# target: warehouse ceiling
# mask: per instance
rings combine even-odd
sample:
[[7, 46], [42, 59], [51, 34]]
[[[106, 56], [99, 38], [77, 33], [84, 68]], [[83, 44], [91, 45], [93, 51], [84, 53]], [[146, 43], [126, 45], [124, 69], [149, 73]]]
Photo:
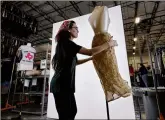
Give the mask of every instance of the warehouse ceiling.
[[[22, 11], [23, 11], [28, 15], [30, 15], [34, 17], [38, 22], [38, 33], [33, 35], [28, 36], [28, 40], [35, 44], [35, 45], [47, 43], [52, 36], [52, 29], [53, 23], [59, 22], [65, 20], [76, 17], [84, 15], [92, 12], [95, 6], [103, 5], [109, 7], [107, 8], [113, 7], [119, 5], [121, 5], [123, 18], [124, 28], [127, 48], [128, 53], [133, 51], [133, 46], [139, 47], [138, 46], [138, 42], [140, 43], [140, 48], [142, 52], [146, 51], [147, 49], [146, 44], [146, 40], [141, 37], [145, 34], [143, 33], [148, 33], [148, 37], [150, 42], [150, 46], [153, 47], [153, 45], [158, 44], [165, 44], [165, 2], [161, 1], [162, 2], [156, 1], [145, 1], [147, 2], [141, 1], [121, 1], [123, 2], [117, 1], [88, 1], [35, 1], [10, 1], [9, 4], [12, 4], [17, 7]], [[140, 17], [141, 21], [143, 21], [143, 24], [135, 24], [135, 21], [134, 23], [136, 17]], [[134, 38], [137, 37], [138, 41], [134, 42], [133, 38]]]

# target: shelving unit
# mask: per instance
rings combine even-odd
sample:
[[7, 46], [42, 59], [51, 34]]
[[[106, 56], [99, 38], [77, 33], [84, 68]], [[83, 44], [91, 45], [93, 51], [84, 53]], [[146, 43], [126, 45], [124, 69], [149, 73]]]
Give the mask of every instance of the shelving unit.
[[[155, 87], [142, 88], [140, 87], [134, 87], [132, 88], [133, 96], [134, 100], [135, 112], [138, 117], [136, 118], [140, 119], [147, 119], [148, 116], [149, 115], [147, 114], [151, 112], [150, 116], [155, 116], [155, 111], [157, 111], [157, 106], [155, 101], [156, 101], [155, 97], [156, 91]], [[158, 92], [160, 96], [159, 96], [161, 108], [162, 112], [164, 109], [162, 108], [164, 108], [163, 104], [164, 100], [164, 96], [163, 96], [165, 92], [165, 87], [157, 87], [157, 92]], [[145, 118], [144, 117], [145, 115]]]
[[[45, 115], [47, 110], [48, 92], [46, 94], [46, 86], [48, 90], [49, 76], [46, 72], [49, 64], [51, 63], [49, 61], [48, 63], [49, 55], [48, 57], [49, 47], [49, 42], [47, 45], [46, 53], [44, 49], [43, 52], [36, 53], [34, 62], [36, 63], [37, 60], [37, 65], [40, 65], [39, 62], [40, 64], [39, 60], [45, 59], [47, 64], [46, 64], [44, 69], [41, 69], [44, 71], [44, 75], [27, 76], [23, 77], [18, 76], [16, 79], [16, 83], [15, 84], [13, 96], [12, 102], [13, 106], [15, 103], [17, 106], [16, 108], [11, 111], [16, 112], [20, 112], [20, 110], [19, 106], [22, 105], [22, 113], [30, 114], [41, 115], [41, 116]], [[18, 80], [24, 80], [22, 79], [27, 80], [25, 79], [29, 80], [29, 87], [26, 87], [26, 91], [25, 92], [19, 91], [19, 93], [16, 89], [17, 87]], [[15, 100], [16, 96], [21, 96], [21, 95], [26, 98], [22, 101], [17, 101]], [[34, 87], [32, 84], [32, 80], [34, 79], [37, 79], [37, 83], [36, 83], [35, 87], [32, 91], [32, 87]], [[39, 104], [35, 104], [34, 105], [35, 101], [34, 97], [41, 97], [40, 100], [40, 102], [37, 101], [36, 103], [41, 103]], [[36, 90], [38, 86], [38, 83], [41, 83], [40, 90]], [[45, 53], [45, 55], [43, 54], [38, 57], [38, 54], [42, 54], [40, 53]], [[23, 85], [21, 86], [25, 88], [24, 84], [20, 84]], [[36, 51], [38, 51], [37, 49]], [[41, 89], [42, 87], [42, 91]]]
[[[43, 77], [49, 78], [49, 75], [44, 75], [46, 76], [42, 75], [38, 75], [40, 76], [26, 76], [25, 79], [33, 79], [37, 78], [35, 79], [40, 78], [45, 78]], [[23, 79], [25, 77], [18, 77], [18, 79]]]

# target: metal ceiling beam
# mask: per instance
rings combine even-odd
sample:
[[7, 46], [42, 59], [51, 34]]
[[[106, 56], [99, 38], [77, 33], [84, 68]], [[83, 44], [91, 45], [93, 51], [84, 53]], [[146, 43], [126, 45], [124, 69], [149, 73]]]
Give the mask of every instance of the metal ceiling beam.
[[[161, 32], [157, 33], [152, 33], [149, 35], [159, 35], [160, 33]], [[126, 35], [124, 36], [129, 37], [130, 36], [131, 37], [135, 35], [133, 34], [128, 34], [130, 35]], [[145, 34], [143, 33], [139, 33], [139, 35]]]
[[[52, 33], [46, 30], [41, 30], [44, 31], [45, 31], [49, 33], [49, 34], [53, 34]], [[41, 27], [43, 26], [39, 25], [40, 28], [43, 28]], [[39, 31], [39, 30], [38, 29], [38, 31]]]
[[[135, 19], [133, 18], [135, 17], [129, 17], [127, 18], [122, 19], [124, 20]], [[145, 17], [147, 15], [145, 14], [141, 14], [143, 15], [139, 15], [139, 17]], [[165, 10], [159, 10], [161, 11], [157, 11], [157, 13], [164, 12], [165, 14]], [[147, 13], [148, 15], [152, 15], [152, 11], [151, 13]], [[157, 17], [161, 17], [163, 15], [159, 16], [155, 16]]]
[[42, 40], [42, 42], [37, 43], [39, 42], [34, 42], [33, 45], [40, 45], [48, 43], [52, 44], [51, 43], [51, 41], [49, 40]]
[[[125, 8], [125, 7], [131, 6], [131, 5], [134, 5], [136, 2], [133, 3], [127, 4], [126, 3], [129, 3], [129, 2], [122, 3], [120, 4], [121, 5], [121, 8]], [[138, 3], [141, 3], [145, 1], [138, 1]], [[126, 4], [126, 5], [125, 5]], [[132, 7], [131, 8], [132, 8]]]
[[93, 7], [97, 6], [97, 2], [96, 1], [92, 1]]
[[[161, 26], [159, 25], [164, 25], [164, 23], [163, 22], [165, 22], [165, 21], [163, 21], [161, 22], [163, 23], [157, 23], [152, 25], [152, 27]], [[126, 28], [124, 29], [125, 33], [127, 31], [133, 31], [134, 30], [133, 27], [129, 27], [131, 28]], [[140, 27], [137, 27], [138, 30], [142, 30]], [[143, 30], [147, 30], [148, 29], [143, 29]]]
[[[152, 32], [158, 32], [159, 34], [160, 30], [161, 29], [156, 29], [151, 31]], [[128, 32], [132, 32], [132, 30], [130, 31], [125, 31], [125, 33]], [[138, 34], [139, 34], [139, 33], [138, 32]], [[141, 34], [141, 33], [140, 32], [140, 34]], [[143, 32], [143, 34], [144, 34], [144, 33]], [[151, 32], [151, 34], [152, 34], [152, 33]]]
[[56, 12], [58, 12], [59, 15], [65, 19], [69, 19], [69, 18], [59, 7], [54, 1], [47, 1], [47, 4], [51, 6]]
[[14, 2], [14, 5], [18, 6], [24, 2], [22, 1], [16, 1], [18, 2]]
[[47, 38], [46, 38], [44, 39], [43, 39], [36, 41], [33, 42], [34, 45], [37, 45], [50, 42], [51, 41]]
[[[61, 10], [62, 10], [73, 6], [71, 5], [69, 5], [62, 8], [58, 8]], [[53, 11], [46, 12], [47, 15], [51, 14], [57, 11], [55, 10], [51, 10]], [[33, 16], [36, 18], [42, 17], [42, 15], [35, 15], [37, 16]], [[84, 2], [82, 1], [80, 1], [78, 2], [74, 3], [77, 4]]]
[[150, 32], [152, 25], [156, 15], [157, 10], [159, 6], [159, 1], [155, 3], [152, 13], [151, 17], [150, 21], [151, 19], [151, 24], [147, 32], [148, 34]]
[[40, 27], [44, 29], [46, 26], [50, 25], [50, 24], [49, 22], [48, 24], [43, 25]]
[[[138, 12], [138, 6], [139, 8], [138, 3], [138, 1], [136, 1], [135, 4], [135, 10], [134, 19], [136, 19]], [[134, 24], [134, 37], [138, 36], [137, 35], [137, 24]]]
[[116, 0], [115, 2], [114, 0], [114, 6], [117, 6], [118, 5]]
[[[165, 20], [163, 20], [159, 21], [153, 19], [153, 21], [155, 21], [155, 23], [159, 23], [164, 24], [165, 22]], [[134, 24], [134, 22], [128, 22], [126, 23], [122, 23], [125, 25]], [[165, 15], [160, 15], [162, 16], [155, 16], [155, 19], [157, 18], [161, 18], [160, 19], [165, 16]], [[150, 19], [152, 18], [145, 18], [149, 20]], [[124, 21], [126, 21], [125, 19]]]
[[[46, 35], [48, 34], [38, 33], [38, 35], [41, 35], [39, 36], [50, 38]], [[44, 30], [50, 34], [53, 34], [51, 32]], [[13, 5], [19, 9], [19, 7], [18, 6], [13, 4]], [[30, 7], [33, 9], [35, 8], [32, 6], [27, 5]], [[23, 12], [27, 15], [28, 15], [27, 12], [23, 11], [21, 12]], [[26, 4], [28, 2], [22, 2]], [[39, 23], [38, 25], [40, 27], [41, 27]]]
[[41, 38], [37, 38], [32, 40], [32, 42], [34, 42], [39, 41], [44, 39], [48, 39], [48, 37], [43, 37]]
[[164, 32], [165, 34], [165, 25], [163, 25], [163, 27], [161, 29], [159, 34], [157, 38], [152, 46], [152, 47], [159, 42], [159, 41], [162, 36]]
[[[152, 16], [151, 14], [149, 29], [148, 27], [147, 33], [150, 33], [151, 28], [153, 24], [153, 22], [155, 18], [156, 13], [158, 9], [160, 1], [156, 1], [152, 11]], [[146, 44], [146, 40], [144, 40], [141, 50], [142, 54], [144, 52], [144, 48]]]
[[51, 29], [54, 27], [50, 26], [52, 27], [43, 28], [45, 29], [38, 30], [38, 32]]
[[[64, 11], [62, 11], [62, 10], [53, 0], [53, 4], [57, 7], [57, 10], [58, 8], [57, 13], [59, 9], [59, 15], [63, 16], [65, 20], [66, 19], [70, 19], [70, 17], [66, 15]], [[66, 8], [65, 7], [65, 9], [66, 9]]]
[[[46, 5], [45, 2], [44, 3], [34, 7], [37, 9], [40, 8]], [[33, 11], [34, 9], [33, 8], [27, 11], [25, 12], [29, 13]]]
[[74, 1], [69, 1], [72, 5], [76, 11], [80, 16], [83, 15], [83, 14], [77, 4], [76, 5]]
[[[36, 9], [34, 5], [30, 2], [25, 2], [25, 4], [26, 4], [37, 12], [41, 15], [48, 21], [52, 24], [56, 22], [56, 21], [51, 18], [44, 13], [44, 12], [39, 9]], [[43, 37], [47, 37], [48, 39], [48, 36], [39, 32], [38, 34], [42, 36]], [[51, 32], [44, 30], [50, 34], [53, 34]], [[40, 24], [39, 27], [41, 27]]]
[[54, 20], [41, 10], [40, 9], [36, 9], [36, 5], [35, 7], [31, 2], [25, 2], [25, 4], [26, 4], [30, 7], [41, 15], [48, 21], [53, 24], [53, 23], [57, 22]]

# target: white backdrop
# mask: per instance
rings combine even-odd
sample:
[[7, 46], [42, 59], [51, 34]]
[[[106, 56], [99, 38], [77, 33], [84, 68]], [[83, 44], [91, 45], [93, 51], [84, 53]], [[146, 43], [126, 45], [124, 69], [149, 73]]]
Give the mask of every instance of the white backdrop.
[[[101, 84], [92, 62], [89, 62], [82, 65], [78, 66], [77, 65], [76, 76], [76, 91], [75, 96], [76, 96], [78, 112], [76, 116], [76, 119], [107, 119], [105, 98]], [[126, 49], [126, 48], [123, 25], [121, 10], [121, 6], [117, 6], [109, 9], [110, 20], [109, 33], [111, 33], [112, 34], [114, 39], [117, 40], [118, 45], [115, 49], [119, 70], [120, 73], [123, 78], [128, 81], [130, 86], [130, 81], [128, 65]], [[110, 118], [113, 119], [135, 119], [135, 115], [133, 101], [132, 96], [125, 98], [121, 98], [112, 102], [109, 103], [109, 108]], [[79, 28], [79, 37], [74, 41], [78, 44], [87, 48], [91, 48], [92, 39], [94, 35], [93, 31], [88, 21], [90, 14], [79, 17], [71, 19], [74, 20], [77, 24]], [[58, 115], [55, 106], [54, 98], [52, 93], [49, 93], [48, 104], [47, 117], [52, 118], [58, 118]], [[52, 38], [54, 38], [62, 22], [57, 23], [53, 24], [53, 34]], [[52, 41], [52, 54], [51, 52], [52, 58], [55, 52], [55, 41]], [[50, 82], [54, 72], [51, 68], [50, 75]], [[86, 58], [86, 56], [80, 55], [78, 55], [78, 59], [85, 58]]]

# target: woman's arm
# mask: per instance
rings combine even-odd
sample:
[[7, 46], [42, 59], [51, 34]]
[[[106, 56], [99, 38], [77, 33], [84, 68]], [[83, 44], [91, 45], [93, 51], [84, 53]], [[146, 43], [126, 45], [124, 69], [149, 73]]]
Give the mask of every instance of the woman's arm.
[[93, 56], [111, 47], [117, 46], [117, 45], [116, 41], [112, 40], [109, 41], [111, 42], [107, 42], [99, 46], [95, 47], [91, 49], [89, 49], [82, 47], [79, 52], [79, 53], [84, 55]]
[[87, 62], [93, 59], [91, 58], [93, 57], [88, 57], [90, 58], [79, 60], [77, 61], [77, 65], [79, 65]]

